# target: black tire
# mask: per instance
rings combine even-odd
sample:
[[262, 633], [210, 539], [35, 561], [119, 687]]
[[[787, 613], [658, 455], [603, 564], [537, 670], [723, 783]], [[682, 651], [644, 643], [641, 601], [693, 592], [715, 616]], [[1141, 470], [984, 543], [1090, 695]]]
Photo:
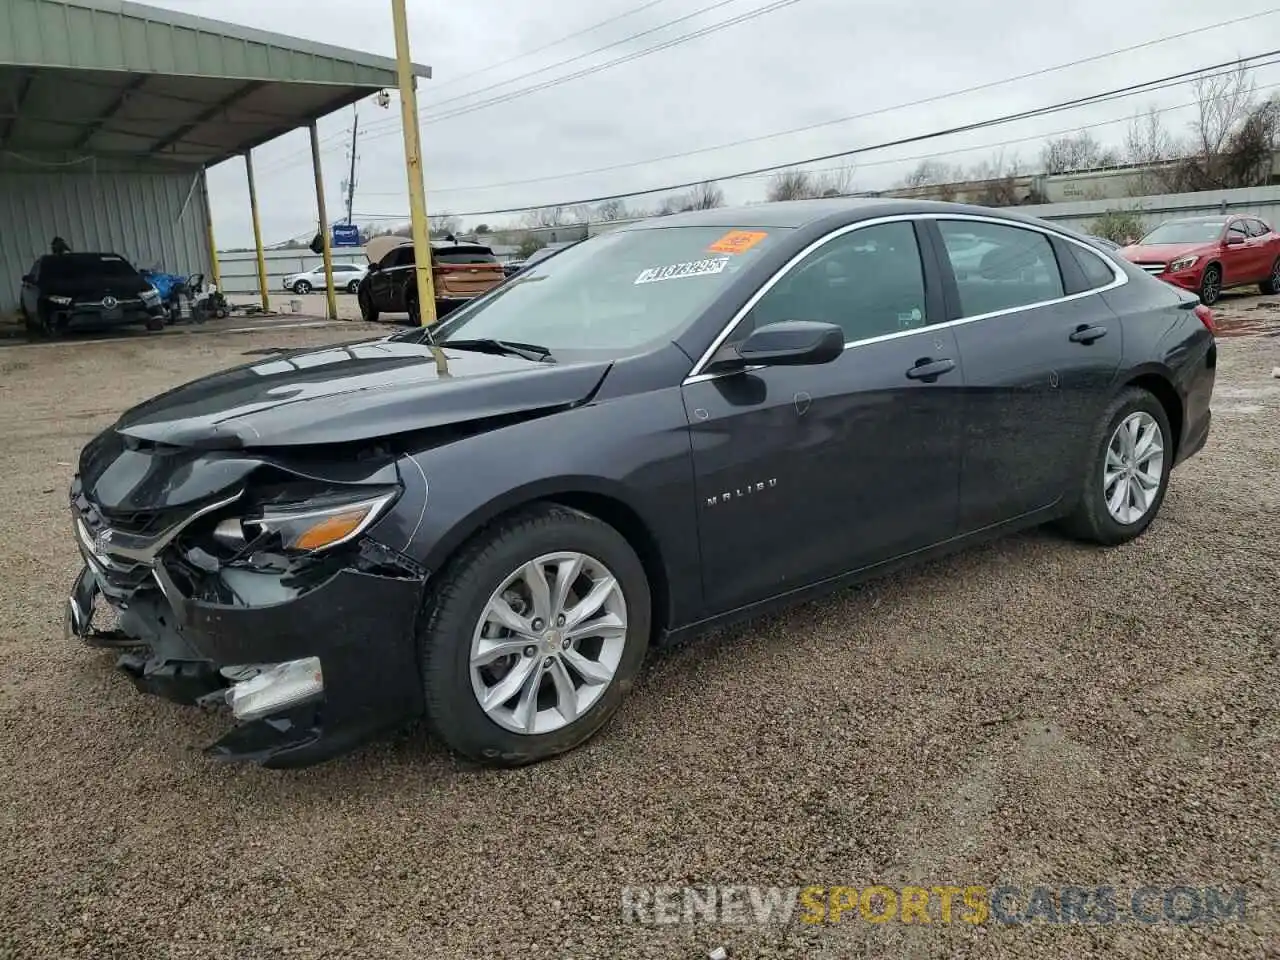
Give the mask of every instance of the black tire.
[[[486, 765], [512, 767], [544, 760], [575, 748], [596, 734], [616, 712], [639, 670], [647, 650], [651, 621], [651, 594], [643, 566], [626, 540], [613, 527], [590, 515], [551, 504], [534, 505], [494, 522], [475, 536], [447, 566], [428, 600], [417, 638], [428, 723], [437, 736], [454, 751]], [[599, 699], [577, 720], [546, 734], [520, 734], [502, 727], [484, 712], [472, 688], [469, 662], [471, 639], [492, 593], [511, 573], [534, 558], [559, 551], [577, 551], [598, 559], [615, 575], [625, 599], [628, 623], [625, 645], [616, 672]]]
[[1280, 258], [1277, 258], [1272, 267], [1269, 277], [1259, 285], [1261, 293], [1268, 296], [1280, 294]]
[[1205, 306], [1211, 306], [1220, 299], [1222, 288], [1222, 272], [1220, 266], [1214, 264], [1207, 267], [1203, 273], [1199, 293], [1201, 301]]
[[406, 300], [406, 308], [411, 326], [421, 326], [421, 315], [417, 295], [415, 293], [408, 296]]
[[146, 330], [154, 332], [163, 330], [166, 324], [163, 317], [149, 317], [145, 323]]
[[362, 319], [366, 322], [376, 322], [379, 317], [379, 312], [373, 304], [371, 296], [367, 289], [361, 288], [358, 292], [357, 297]]
[[357, 294], [359, 287], [359, 281], [353, 281], [348, 284], [347, 288], [347, 292], [351, 294]]
[[293, 285], [293, 293], [300, 295], [305, 295], [312, 292], [312, 286], [308, 281], [300, 280]]
[[[1167, 490], [1176, 439], [1172, 436], [1167, 414], [1159, 400], [1145, 389], [1130, 387], [1121, 392], [1107, 407], [1091, 438], [1077, 484], [1075, 509], [1061, 524], [1064, 531], [1075, 538], [1104, 545], [1114, 545], [1130, 541], [1141, 535], [1158, 514]], [[1135, 412], [1146, 412], [1156, 421], [1162, 434], [1164, 452], [1160, 484], [1153, 501], [1143, 516], [1133, 523], [1122, 524], [1111, 515], [1104, 496], [1102, 476], [1108, 446], [1119, 425]]]

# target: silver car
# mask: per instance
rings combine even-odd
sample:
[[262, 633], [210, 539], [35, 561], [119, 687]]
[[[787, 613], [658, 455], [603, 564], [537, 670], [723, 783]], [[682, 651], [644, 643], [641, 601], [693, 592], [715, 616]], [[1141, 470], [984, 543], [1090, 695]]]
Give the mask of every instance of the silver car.
[[[287, 275], [283, 280], [283, 288], [298, 294], [306, 294], [318, 289], [324, 290], [327, 285], [323, 265], [309, 271]], [[355, 293], [367, 270], [367, 266], [359, 266], [354, 264], [334, 263], [333, 272], [335, 289]]]

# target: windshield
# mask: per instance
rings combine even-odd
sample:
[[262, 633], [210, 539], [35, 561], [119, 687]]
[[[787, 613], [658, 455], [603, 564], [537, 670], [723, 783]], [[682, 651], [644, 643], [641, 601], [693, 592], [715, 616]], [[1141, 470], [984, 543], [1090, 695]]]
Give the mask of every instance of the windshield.
[[137, 273], [129, 263], [119, 256], [108, 254], [63, 254], [44, 258], [40, 267], [40, 279], [58, 281], [73, 279], [119, 279], [136, 277]]
[[760, 229], [690, 226], [613, 232], [578, 243], [533, 266], [474, 303], [455, 312], [438, 329], [436, 341], [490, 339], [544, 346], [554, 355], [621, 356], [649, 344], [672, 339], [786, 231], [779, 228]]
[[1218, 239], [1224, 225], [1224, 221], [1173, 221], [1161, 225], [1141, 239], [1139, 243], [1143, 245], [1192, 243], [1206, 243]]

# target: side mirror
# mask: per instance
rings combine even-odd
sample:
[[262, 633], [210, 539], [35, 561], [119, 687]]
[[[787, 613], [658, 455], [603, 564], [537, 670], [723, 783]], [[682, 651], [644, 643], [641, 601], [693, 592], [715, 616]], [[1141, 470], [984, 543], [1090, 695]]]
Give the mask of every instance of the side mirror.
[[370, 263], [367, 268], [367, 272], [370, 273], [378, 272], [380, 269], [380, 265], [377, 263]]
[[767, 324], [756, 329], [739, 346], [724, 348], [713, 360], [712, 369], [725, 370], [740, 369], [747, 366], [817, 365], [833, 361], [843, 353], [845, 339], [843, 330], [837, 325], [821, 322], [794, 320]]
[[1229, 246], [1241, 245], [1245, 243], [1245, 238], [1237, 234], [1232, 233], [1227, 235], [1226, 244]]
[[22, 283], [27, 284], [34, 284], [34, 279], [33, 275], [29, 274], [24, 274], [21, 279]]

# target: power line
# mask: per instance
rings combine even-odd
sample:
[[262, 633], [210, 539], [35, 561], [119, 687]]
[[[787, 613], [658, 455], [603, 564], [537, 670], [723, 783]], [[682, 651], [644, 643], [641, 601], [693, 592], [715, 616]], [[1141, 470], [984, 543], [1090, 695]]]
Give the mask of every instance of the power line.
[[[508, 102], [628, 63], [760, 17], [795, 4], [802, 0], [775, 0], [767, 5], [633, 52], [574, 72], [473, 103], [437, 113], [424, 112], [422, 123], [433, 124]], [[441, 102], [451, 103], [497, 87], [518, 78]], [[735, 0], [721, 0], [688, 16], [695, 16]], [[588, 55], [584, 54], [564, 61], [554, 66], [561, 66]], [[374, 138], [389, 135], [394, 131], [386, 130], [375, 134]], [[637, 34], [618, 43], [644, 35]], [[532, 71], [528, 76], [545, 71]], [[442, 105], [438, 102], [426, 109]], [[679, 21], [670, 21], [666, 26]]]
[[[1271, 8], [1264, 11], [1212, 23], [1105, 52], [1021, 74], [927, 97], [785, 130], [661, 156], [572, 172], [480, 185], [446, 188], [450, 192], [495, 189], [586, 176], [653, 164], [756, 143], [884, 114], [892, 111], [930, 104], [1046, 75], [1192, 36], [1275, 14], [1280, 8]], [[273, 173], [292, 164], [288, 160], [281, 166], [278, 158], [262, 172]], [[366, 135], [371, 128], [398, 123], [398, 119], [390, 118], [383, 121], [376, 121], [366, 128]], [[384, 134], [375, 134], [367, 139], [376, 139]]]
[[482, 185], [447, 188], [447, 192], [473, 191], [511, 187], [618, 171], [762, 142], [852, 121], [870, 118], [894, 111], [932, 104], [952, 98], [988, 90], [1099, 61], [1216, 29], [1275, 14], [1280, 8], [1265, 11], [1211, 24], [1026, 73], [965, 88], [789, 129], [656, 157], [571, 172]]
[[544, 44], [531, 50], [519, 54], [432, 86], [433, 91], [458, 83], [475, 76], [495, 70], [519, 60], [524, 59], [568, 41], [592, 32], [602, 27], [634, 15], [668, 0], [651, 0], [640, 5]]
[[[865, 146], [730, 173], [704, 177], [693, 180], [652, 188], [578, 199], [547, 202], [532, 205], [455, 213], [456, 217], [475, 217], [511, 213], [522, 213], [546, 208], [584, 205], [687, 189], [709, 181], [732, 180], [809, 164], [891, 148], [1051, 114], [1191, 82], [1215, 70], [1234, 69], [1247, 62], [1280, 56], [1280, 48], [1270, 51], [1170, 75], [1028, 110]], [[404, 214], [386, 216], [361, 215], [368, 219], [398, 219]]]

